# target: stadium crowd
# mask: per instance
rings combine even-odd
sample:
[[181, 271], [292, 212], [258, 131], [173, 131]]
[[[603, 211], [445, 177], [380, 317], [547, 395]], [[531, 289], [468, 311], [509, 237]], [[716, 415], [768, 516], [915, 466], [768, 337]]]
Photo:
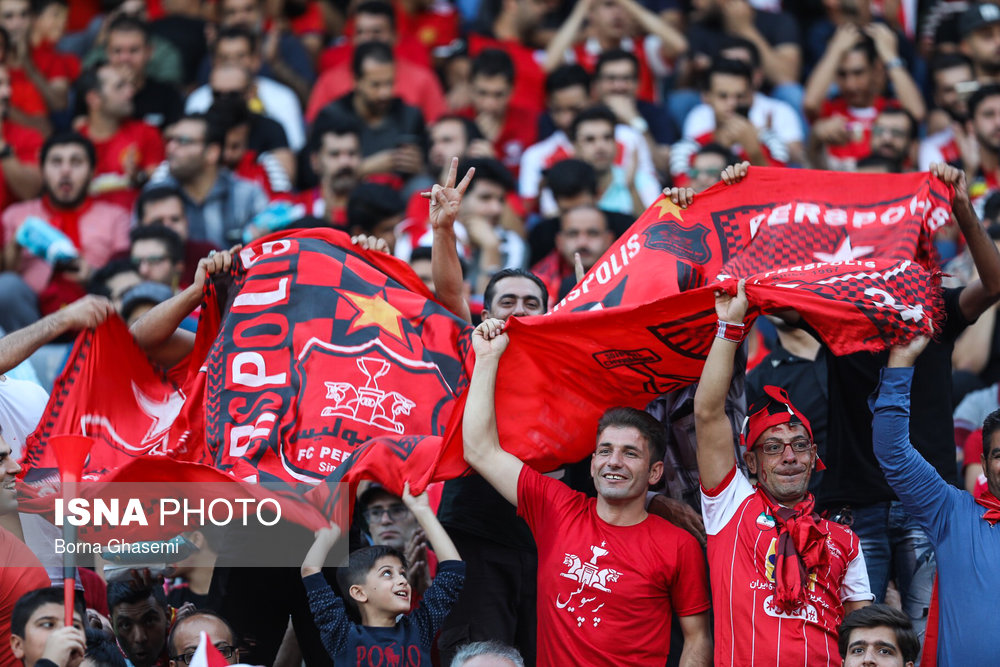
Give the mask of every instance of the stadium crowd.
[[[74, 624], [65, 626], [60, 562], [0, 569], [0, 666], [190, 666], [205, 633], [226, 662], [262, 665], [739, 665], [995, 665], [1000, 504], [1000, 2], [922, 0], [0, 0], [0, 560], [30, 559], [52, 527], [18, 509], [16, 482], [28, 438], [45, 415], [49, 392], [77, 332], [119, 315], [151, 358], [167, 370], [190, 350], [205, 282], [229, 270], [241, 245], [282, 229], [334, 228], [408, 263], [441, 304], [471, 324], [475, 365], [464, 408], [465, 459], [478, 474], [449, 481], [429, 495], [395, 495], [376, 483], [362, 487], [349, 535], [331, 526], [302, 549], [302, 571], [221, 568], [213, 530], [186, 534], [195, 552], [161, 572], [80, 570]], [[640, 409], [610, 408], [597, 424], [594, 456], [543, 476], [502, 448], [494, 408], [497, 369], [507, 346], [506, 319], [546, 313], [662, 193], [682, 208], [718, 182], [737, 183], [757, 166], [879, 173], [928, 171], [954, 189], [953, 220], [933, 237], [945, 281], [943, 330], [884, 352], [834, 356], [794, 311], [743, 325], [749, 307], [744, 289], [715, 295], [719, 327], [696, 389]], [[326, 554], [343, 538], [351, 544], [348, 567], [325, 569]]]

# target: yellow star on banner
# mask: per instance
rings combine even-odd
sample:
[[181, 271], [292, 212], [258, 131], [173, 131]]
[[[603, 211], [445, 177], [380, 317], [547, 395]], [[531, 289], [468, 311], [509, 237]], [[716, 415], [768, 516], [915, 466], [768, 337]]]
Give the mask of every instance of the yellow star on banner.
[[358, 309], [359, 315], [351, 324], [349, 334], [366, 326], [374, 325], [403, 341], [402, 320], [403, 316], [398, 310], [379, 295], [371, 297], [345, 292], [342, 295]]
[[678, 205], [673, 203], [669, 197], [664, 196], [654, 203], [654, 206], [660, 209], [660, 214], [658, 219], [663, 219], [668, 214], [672, 215], [677, 219], [683, 221], [683, 218], [681, 214], [682, 209]]

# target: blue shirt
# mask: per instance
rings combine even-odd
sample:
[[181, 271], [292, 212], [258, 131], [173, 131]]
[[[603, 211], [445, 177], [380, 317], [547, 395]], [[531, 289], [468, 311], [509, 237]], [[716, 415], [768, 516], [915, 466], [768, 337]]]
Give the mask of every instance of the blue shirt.
[[992, 525], [982, 518], [985, 508], [976, 503], [970, 494], [945, 482], [933, 467], [922, 458], [909, 442], [910, 388], [913, 368], [884, 368], [877, 394], [868, 401], [874, 412], [873, 437], [875, 454], [888, 482], [907, 510], [925, 531], [935, 548], [938, 571], [939, 630], [937, 655], [939, 665], [996, 665], [998, 653], [996, 639], [1000, 634], [1000, 616], [997, 612], [996, 592], [1000, 589], [1000, 524]]

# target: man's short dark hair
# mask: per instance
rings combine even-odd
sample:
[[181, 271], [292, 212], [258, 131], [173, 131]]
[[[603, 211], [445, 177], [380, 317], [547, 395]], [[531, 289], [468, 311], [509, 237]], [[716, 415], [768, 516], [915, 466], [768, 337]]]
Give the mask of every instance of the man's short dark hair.
[[430, 126], [435, 126], [447, 121], [458, 122], [463, 126], [465, 133], [467, 146], [472, 141], [485, 138], [484, 136], [476, 123], [471, 119], [455, 114], [446, 114], [437, 118]]
[[383, 64], [395, 64], [395, 58], [391, 47], [383, 43], [375, 41], [376, 42], [368, 42], [355, 46], [352, 61], [352, 71], [355, 81], [361, 80], [363, 73], [363, 66], [365, 62], [370, 60], [376, 63]]
[[43, 166], [50, 151], [56, 146], [69, 145], [78, 145], [82, 147], [88, 159], [91, 169], [96, 166], [96, 151], [92, 142], [87, 138], [75, 131], [64, 131], [54, 133], [47, 138], [42, 146], [40, 154], [40, 161]]
[[545, 86], [546, 95], [549, 96], [556, 92], [577, 86], [582, 86], [585, 91], [589, 91], [591, 78], [585, 69], [578, 64], [565, 64], [558, 67], [554, 70], [546, 77]]
[[695, 157], [706, 154], [713, 154], [722, 157], [725, 161], [725, 166], [735, 165], [739, 161], [736, 155], [728, 148], [720, 144], [714, 142], [705, 145], [696, 152]]
[[713, 62], [706, 78], [706, 85], [707, 89], [711, 89], [713, 75], [714, 76], [718, 74], [741, 77], [747, 81], [748, 85], [752, 88], [753, 71], [748, 63], [738, 60], [721, 58]]
[[500, 162], [493, 158], [464, 158], [458, 165], [458, 174], [465, 174], [471, 167], [476, 170], [469, 188], [473, 189], [478, 181], [490, 181], [502, 187], [506, 193], [516, 190], [516, 184], [509, 170]]
[[983, 456], [988, 458], [990, 451], [990, 446], [993, 438], [993, 434], [1000, 428], [1000, 408], [989, 414], [984, 421], [982, 428]]
[[977, 89], [969, 98], [967, 104], [970, 118], [974, 117], [977, 109], [987, 98], [1000, 95], [1000, 84], [988, 84]]
[[866, 169], [884, 169], [890, 173], [896, 172], [900, 169], [900, 165], [899, 161], [880, 155], [872, 155], [857, 159], [855, 167], [857, 170]]
[[150, 29], [147, 23], [133, 16], [125, 14], [120, 14], [111, 21], [108, 27], [108, 34], [116, 32], [137, 32], [141, 34], [145, 43], [149, 45], [150, 39]]
[[484, 308], [488, 310], [493, 310], [492, 303], [496, 294], [496, 286], [501, 280], [512, 277], [521, 277], [529, 279], [537, 285], [540, 291], [542, 308], [543, 312], [548, 312], [548, 293], [544, 283], [537, 275], [525, 269], [517, 268], [506, 268], [495, 273], [490, 279], [484, 291], [484, 299], [483, 297]]
[[85, 628], [86, 641], [85, 658], [96, 667], [126, 667], [128, 663], [122, 654], [114, 638], [103, 632], [92, 628]]
[[664, 426], [647, 412], [629, 407], [620, 406], [608, 409], [599, 420], [597, 431], [598, 438], [608, 427], [628, 427], [635, 428], [646, 441], [648, 445], [650, 456], [650, 465], [658, 461], [662, 461], [665, 454], [667, 434]]
[[100, 92], [101, 84], [99, 74], [99, 70], [103, 67], [108, 65], [105, 61], [94, 65], [83, 70], [74, 84], [75, 93], [81, 100], [85, 100], [87, 94], [93, 91]]
[[639, 62], [635, 55], [623, 49], [617, 48], [603, 51], [597, 60], [594, 70], [594, 77], [598, 79], [605, 64], [613, 62], [626, 61], [630, 62], [633, 66], [635, 74], [638, 78], [639, 68]]
[[222, 124], [222, 120], [217, 113], [188, 113], [183, 115], [178, 119], [177, 123], [184, 121], [193, 121], [204, 125], [205, 131], [205, 137], [204, 142], [206, 147], [213, 144], [222, 147], [225, 140], [226, 129]]
[[146, 240], [156, 240], [162, 242], [172, 263], [182, 262], [184, 258], [184, 243], [180, 236], [173, 230], [160, 224], [140, 225], [130, 231], [130, 245], [134, 245], [137, 241]]
[[243, 99], [224, 96], [213, 100], [212, 104], [206, 113], [209, 117], [214, 119], [227, 133], [234, 128], [249, 124], [251, 120], [251, 113], [247, 104]]
[[249, 29], [242, 25], [231, 25], [220, 29], [213, 48], [213, 56], [216, 53], [219, 45], [223, 40], [238, 39], [247, 40], [251, 54], [256, 53], [258, 43], [256, 35]]
[[549, 188], [556, 199], [576, 196], [586, 192], [596, 196], [597, 192], [597, 175], [593, 166], [586, 162], [577, 158], [569, 158], [557, 162], [543, 172], [543, 176]]
[[617, 123], [617, 118], [614, 113], [607, 107], [603, 105], [596, 105], [581, 111], [574, 119], [569, 129], [568, 135], [570, 140], [575, 142], [579, 128], [583, 123], [597, 120], [606, 122], [610, 124], [613, 130]]
[[135, 202], [137, 223], [141, 225], [145, 212], [147, 206], [153, 204], [173, 198], [179, 199], [183, 203], [183, 198], [179, 189], [170, 185], [158, 185], [142, 191]]
[[492, 77], [497, 76], [503, 76], [512, 85], [514, 81], [515, 69], [511, 57], [505, 51], [498, 49], [484, 49], [475, 58], [472, 63], [470, 80], [474, 80], [478, 76]]
[[750, 65], [755, 70], [761, 66], [761, 58], [759, 49], [753, 42], [745, 38], [733, 35], [724, 35], [719, 40], [717, 44], [716, 53], [718, 54], [725, 50], [734, 49], [744, 49], [750, 54]]
[[395, 33], [397, 26], [395, 12], [393, 6], [389, 3], [382, 0], [367, 0], [358, 4], [355, 8], [354, 12], [355, 16], [361, 14], [382, 16], [388, 19], [391, 28]]
[[358, 138], [359, 144], [362, 131], [362, 126], [359, 120], [355, 117], [333, 109], [323, 111], [318, 114], [312, 128], [309, 139], [309, 148], [311, 153], [315, 153], [321, 150], [323, 143], [323, 135], [332, 134], [337, 136], [352, 135]]
[[175, 644], [176, 634], [180, 626], [192, 619], [208, 617], [216, 619], [224, 625], [228, 630], [233, 642], [233, 646], [238, 646], [240, 640], [234, 628], [229, 621], [218, 613], [210, 609], [198, 609], [192, 613], [176, 621], [171, 629], [167, 639], [166, 647], [170, 656], [176, 655], [178, 650]]
[[[52, 603], [64, 606], [64, 589], [60, 587], [48, 587], [35, 590], [24, 594], [15, 604], [11, 617], [11, 634], [24, 638], [27, 623], [33, 613], [41, 606]], [[74, 610], [80, 613], [81, 620], [86, 620], [86, 609], [82, 595], [75, 595], [74, 600]]]
[[900, 650], [904, 663], [917, 660], [920, 652], [920, 641], [912, 625], [911, 619], [903, 612], [885, 604], [873, 604], [853, 611], [845, 617], [839, 629], [838, 648], [842, 658], [846, 658], [849, 647], [851, 634], [854, 629], [865, 628], [888, 627], [894, 631], [896, 642]]
[[874, 65], [878, 58], [874, 40], [864, 33], [860, 38], [848, 51], [849, 52], [856, 51], [862, 53], [865, 57], [869, 65]]
[[410, 264], [416, 261], [431, 261], [433, 250], [431, 246], [418, 246], [411, 251]]
[[365, 233], [370, 233], [383, 221], [391, 217], [399, 215], [405, 211], [406, 204], [397, 191], [387, 185], [371, 183], [361, 183], [352, 192], [349, 198], [346, 209], [347, 224], [350, 229], [359, 229]]
[[163, 610], [167, 610], [167, 600], [162, 586], [152, 583], [148, 585], [141, 584], [127, 578], [123, 578], [107, 582], [107, 601], [109, 614], [113, 615], [116, 608], [122, 604], [134, 604], [144, 602], [152, 597]]
[[931, 81], [933, 85], [933, 76], [938, 72], [959, 67], [965, 67], [969, 69], [971, 74], [974, 76], [974, 67], [972, 61], [966, 55], [956, 52], [950, 53], [936, 53], [930, 60], [928, 66], [931, 77]]
[[123, 257], [111, 260], [103, 266], [94, 271], [90, 278], [87, 287], [88, 293], [111, 298], [112, 294], [107, 284], [112, 278], [118, 275], [126, 273], [137, 273], [136, 269], [129, 259]]
[[356, 550], [349, 555], [348, 565], [337, 569], [336, 579], [347, 608], [356, 618], [360, 617], [360, 611], [356, 602], [350, 595], [350, 587], [356, 585], [363, 585], [369, 573], [374, 569], [377, 562], [382, 558], [391, 557], [398, 559], [405, 570], [407, 566], [406, 558], [400, 551], [392, 547], [384, 545], [374, 545]]

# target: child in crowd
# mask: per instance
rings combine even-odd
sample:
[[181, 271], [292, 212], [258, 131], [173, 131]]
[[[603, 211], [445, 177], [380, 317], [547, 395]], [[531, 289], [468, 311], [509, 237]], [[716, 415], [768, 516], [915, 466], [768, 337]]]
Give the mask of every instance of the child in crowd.
[[[341, 529], [335, 525], [317, 531], [315, 541], [304, 558], [301, 571], [311, 610], [325, 648], [336, 664], [368, 665], [370, 656], [399, 651], [396, 659], [405, 659], [405, 664], [430, 664], [430, 650], [435, 637], [460, 592], [465, 576], [465, 567], [456, 548], [430, 507], [426, 494], [411, 496], [408, 483], [401, 498], [418, 520], [439, 560], [437, 574], [417, 608], [409, 614], [412, 590], [406, 579], [407, 563], [402, 553], [389, 546], [373, 546], [357, 550], [350, 555], [348, 567], [338, 570], [337, 579], [344, 598], [337, 596], [320, 573], [330, 549], [340, 537]], [[352, 622], [349, 613], [360, 619], [360, 623]]]

